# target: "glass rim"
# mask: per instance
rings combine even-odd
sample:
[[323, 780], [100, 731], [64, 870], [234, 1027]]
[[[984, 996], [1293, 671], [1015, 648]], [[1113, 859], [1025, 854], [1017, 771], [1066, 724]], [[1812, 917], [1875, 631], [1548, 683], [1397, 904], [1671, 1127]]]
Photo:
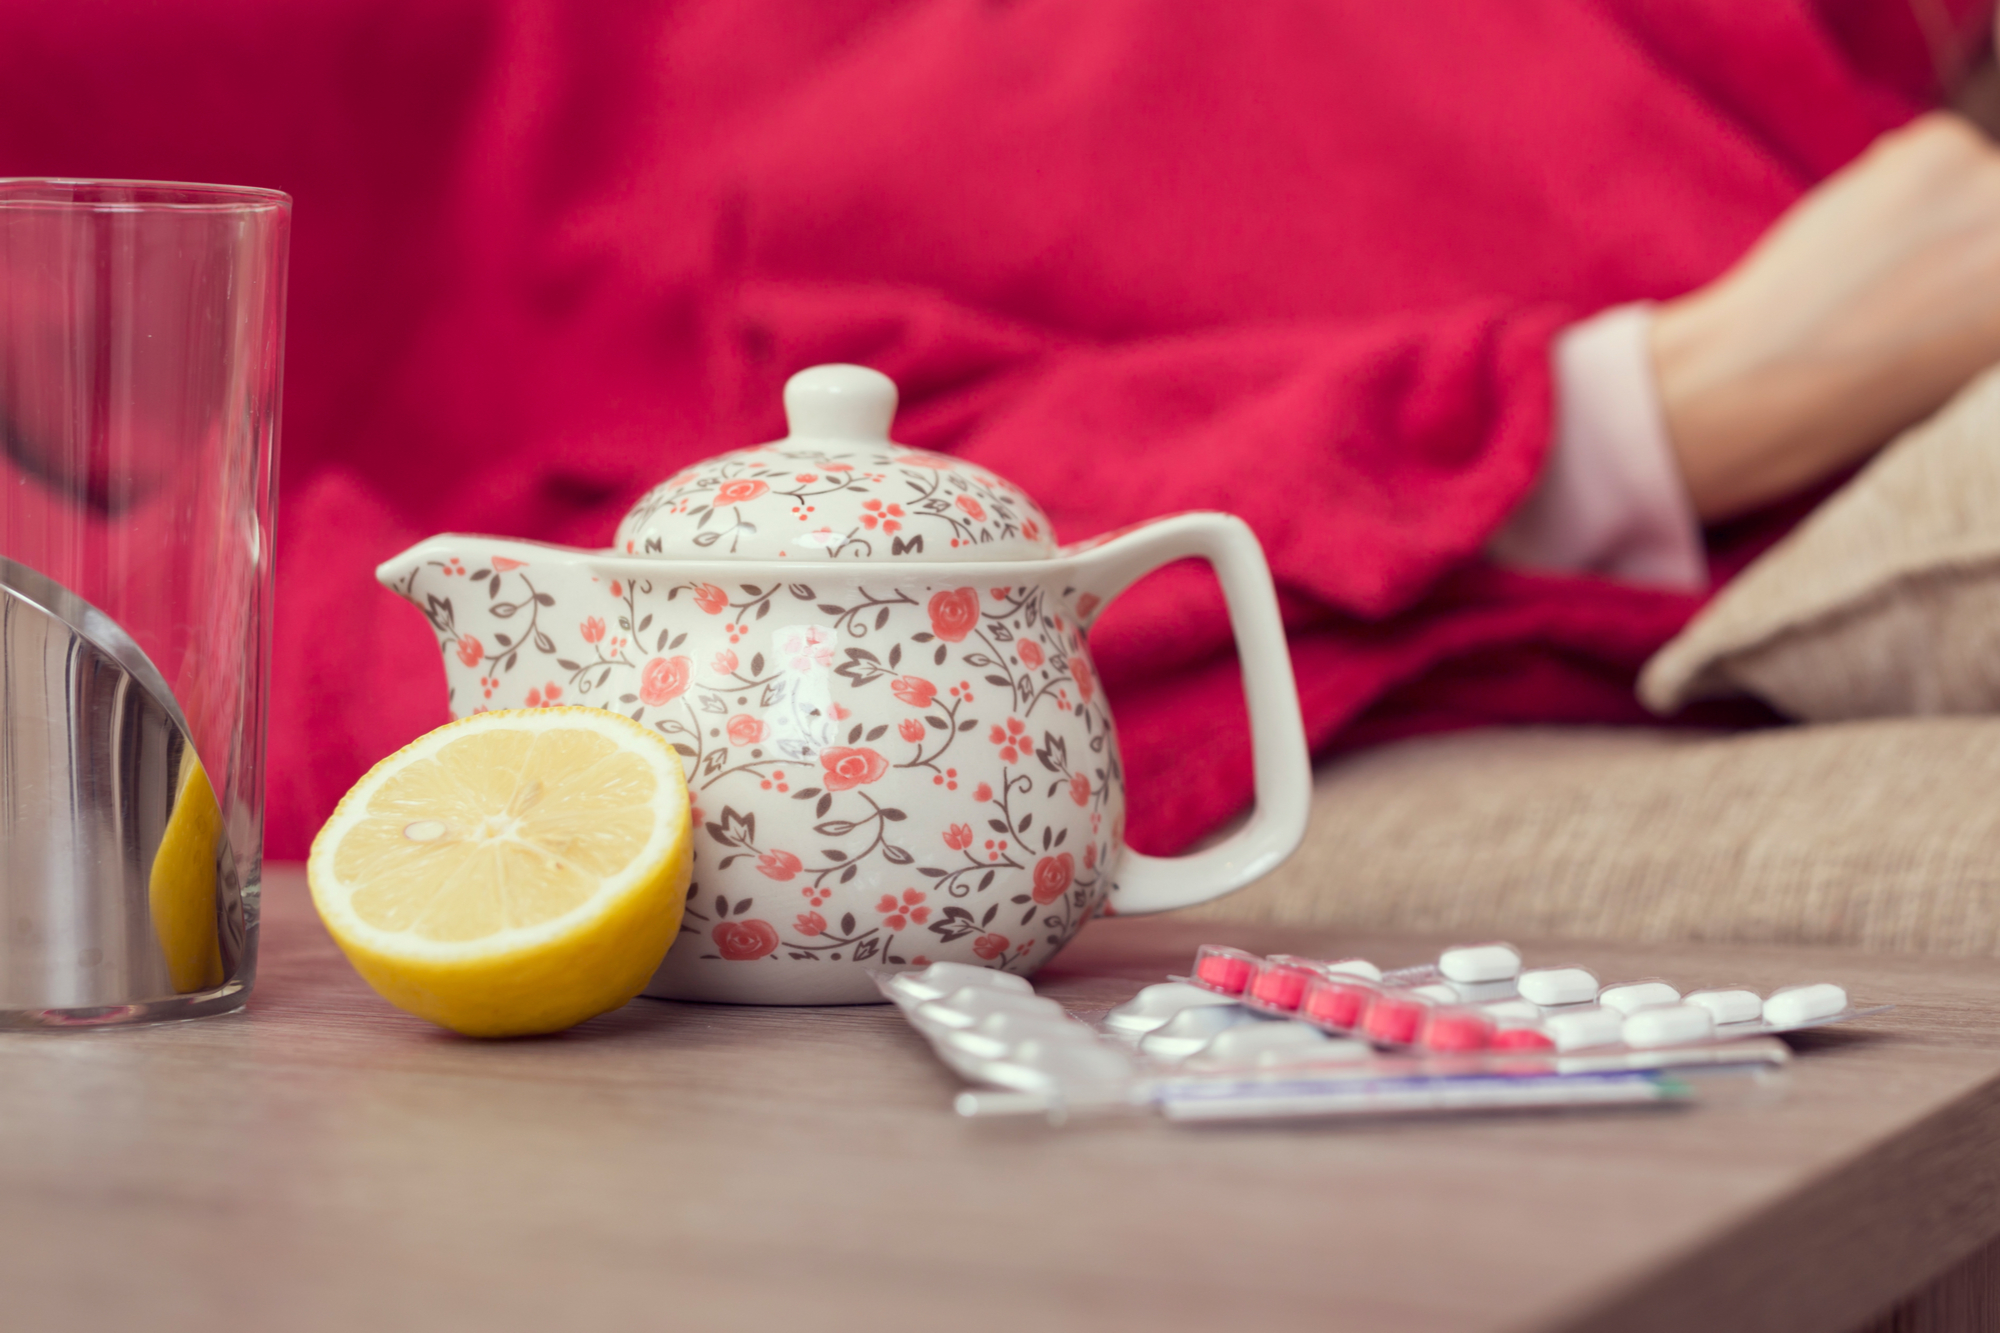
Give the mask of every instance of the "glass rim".
[[247, 212], [291, 209], [293, 199], [286, 192], [268, 188], [187, 182], [77, 177], [0, 177], [0, 209], [24, 208], [102, 212], [178, 211]]

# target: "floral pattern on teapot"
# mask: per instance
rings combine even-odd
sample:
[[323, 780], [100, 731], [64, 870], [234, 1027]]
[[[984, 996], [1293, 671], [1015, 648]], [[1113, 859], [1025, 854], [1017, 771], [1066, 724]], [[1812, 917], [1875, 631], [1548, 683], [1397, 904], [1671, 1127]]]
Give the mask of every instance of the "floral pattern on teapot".
[[1017, 560], [1047, 557], [1055, 550], [1049, 520], [1034, 502], [1008, 482], [955, 458], [906, 446], [789, 440], [720, 455], [672, 477], [640, 498], [618, 529], [613, 549], [624, 554], [678, 558], [838, 559]]
[[1083, 640], [1096, 596], [992, 575], [898, 584], [863, 567], [798, 571], [798, 581], [718, 584], [639, 561], [599, 558], [585, 580], [573, 569], [538, 570], [533, 546], [508, 543], [482, 561], [438, 554], [418, 560], [394, 589], [424, 610], [444, 652], [455, 717], [492, 708], [578, 704], [614, 708], [655, 729], [682, 755], [696, 812], [695, 874], [681, 936], [662, 973], [673, 993], [731, 999], [731, 988], [688, 976], [702, 969], [784, 960], [919, 966], [945, 957], [1030, 973], [1103, 907], [1122, 842], [1124, 786], [1110, 721]]

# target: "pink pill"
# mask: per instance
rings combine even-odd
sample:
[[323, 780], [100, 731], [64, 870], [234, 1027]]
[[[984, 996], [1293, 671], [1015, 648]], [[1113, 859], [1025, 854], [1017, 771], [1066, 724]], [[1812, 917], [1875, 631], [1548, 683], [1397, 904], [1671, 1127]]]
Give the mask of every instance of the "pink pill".
[[1501, 1029], [1494, 1034], [1490, 1044], [1492, 1049], [1499, 1050], [1534, 1051], [1553, 1050], [1556, 1045], [1548, 1035], [1533, 1028], [1520, 1027]]
[[1241, 995], [1261, 963], [1260, 957], [1243, 950], [1221, 946], [1201, 946], [1197, 953], [1193, 979], [1206, 988], [1226, 995]]
[[1423, 1024], [1421, 1044], [1429, 1050], [1448, 1052], [1484, 1050], [1495, 1036], [1495, 1024], [1489, 1019], [1473, 1011], [1447, 1008], [1432, 1011]]
[[1427, 1001], [1413, 996], [1385, 992], [1375, 996], [1363, 1019], [1362, 1030], [1367, 1039], [1385, 1044], [1408, 1045], [1414, 1042], [1425, 1018], [1432, 1007]]
[[1299, 1006], [1299, 1013], [1302, 1018], [1319, 1026], [1339, 1031], [1350, 1031], [1359, 1025], [1367, 1009], [1379, 992], [1373, 987], [1354, 979], [1321, 977], [1309, 984]]
[[1291, 1014], [1297, 1011], [1309, 984], [1321, 974], [1309, 963], [1279, 954], [1265, 960], [1246, 988], [1244, 996], [1246, 1005], [1269, 1012]]

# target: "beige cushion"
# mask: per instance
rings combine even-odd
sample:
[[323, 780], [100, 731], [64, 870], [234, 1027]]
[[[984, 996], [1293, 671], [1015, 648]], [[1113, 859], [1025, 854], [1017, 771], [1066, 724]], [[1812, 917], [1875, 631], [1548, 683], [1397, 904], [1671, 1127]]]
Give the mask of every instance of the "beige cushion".
[[1279, 872], [1237, 894], [1186, 913], [1211, 919], [1444, 932], [1463, 938], [1542, 937], [1808, 943], [2000, 956], [2000, 718], [1874, 721], [1712, 736], [1643, 730], [1528, 729], [1475, 732], [1403, 743], [1345, 759], [1320, 773], [1307, 843]]
[[1644, 667], [1639, 687], [1640, 698], [1657, 712], [1671, 712], [1691, 700], [1738, 693], [1754, 694], [1789, 716], [1810, 720], [2000, 711], [2000, 370], [1975, 382], [1928, 422], [1905, 433], [1853, 480], [1734, 581]]

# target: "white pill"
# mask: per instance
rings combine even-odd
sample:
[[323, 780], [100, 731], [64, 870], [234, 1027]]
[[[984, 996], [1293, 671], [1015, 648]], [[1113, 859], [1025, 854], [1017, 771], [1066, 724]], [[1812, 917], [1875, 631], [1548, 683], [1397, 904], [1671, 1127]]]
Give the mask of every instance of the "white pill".
[[1692, 1043], [1705, 1040], [1713, 1034], [1714, 1022], [1711, 1012], [1700, 1006], [1678, 1004], [1644, 1008], [1624, 1018], [1621, 1035], [1625, 1043], [1636, 1048], [1654, 1048]]
[[1627, 1015], [1649, 1007], [1678, 1004], [1681, 999], [1680, 991], [1663, 981], [1645, 981], [1606, 987], [1597, 997], [1599, 1004]]
[[1167, 982], [1146, 987], [1125, 1004], [1110, 1011], [1105, 1018], [1105, 1025], [1113, 1030], [1130, 1035], [1138, 1035], [1155, 1030], [1186, 1009], [1230, 1005], [1235, 1003], [1234, 998], [1185, 982]]
[[1317, 1028], [1300, 1022], [1282, 1021], [1269, 1023], [1235, 1026], [1216, 1035], [1200, 1053], [1204, 1058], [1218, 1060], [1249, 1059], [1268, 1051], [1289, 1051], [1328, 1044], [1331, 1039]]
[[1751, 1021], [1762, 1018], [1763, 1002], [1755, 991], [1739, 988], [1696, 991], [1685, 996], [1684, 1003], [1701, 1007], [1709, 1011], [1717, 1025]]
[[900, 974], [894, 983], [903, 993], [917, 999], [936, 999], [966, 987], [981, 987], [1031, 994], [1032, 986], [1025, 978], [995, 969], [942, 960], [920, 971]]
[[1521, 969], [1521, 956], [1512, 946], [1502, 943], [1490, 943], [1481, 945], [1459, 946], [1445, 950], [1439, 958], [1438, 967], [1447, 980], [1465, 983], [1491, 982], [1510, 979], [1518, 975]]
[[1448, 983], [1430, 983], [1410, 988], [1410, 993], [1436, 1003], [1455, 1004], [1460, 1002], [1460, 997], [1457, 989]]
[[1543, 1016], [1539, 1006], [1524, 999], [1513, 999], [1482, 1005], [1480, 1011], [1502, 1026], [1515, 1026], [1539, 1024]]
[[1158, 1029], [1140, 1039], [1140, 1050], [1147, 1055], [1164, 1060], [1179, 1060], [1204, 1047], [1221, 1031], [1243, 1024], [1275, 1022], [1235, 1004], [1226, 1006], [1185, 1009]]
[[962, 1071], [982, 1080], [1023, 1091], [1101, 1087], [1121, 1083], [1132, 1075], [1131, 1063], [1123, 1054], [1102, 1042], [1078, 1042], [1067, 1040], [1043, 1040], [1038, 1038], [1022, 1042], [1007, 1059], [992, 1062], [976, 1068], [962, 1066]]
[[1552, 1006], [1588, 1002], [1597, 998], [1599, 986], [1597, 978], [1587, 970], [1579, 967], [1559, 967], [1524, 971], [1519, 978], [1518, 987], [1521, 997], [1538, 1005]]
[[1031, 1039], [1052, 1040], [1095, 1040], [1089, 1030], [1080, 1024], [1045, 1014], [1001, 1011], [988, 1014], [972, 1028], [949, 1031], [943, 1037], [944, 1043], [968, 1055], [983, 1059], [1003, 1058], [1023, 1042]]
[[1616, 1044], [1621, 1038], [1623, 1016], [1613, 1010], [1590, 1006], [1550, 1016], [1543, 1021], [1542, 1028], [1554, 1043], [1559, 1052]]
[[1763, 1002], [1762, 1013], [1765, 1022], [1775, 1026], [1788, 1027], [1833, 1017], [1848, 1008], [1848, 999], [1843, 987], [1829, 983], [1818, 983], [1780, 989]]
[[1514, 998], [1518, 993], [1515, 982], [1511, 979], [1490, 982], [1472, 983], [1448, 982], [1458, 1002], [1469, 1004], [1483, 1004]]
[[930, 1001], [918, 1007], [915, 1017], [939, 1028], [970, 1028], [989, 1014], [1003, 1011], [1038, 1015], [1060, 1019], [1065, 1013], [1056, 1001], [1032, 995], [980, 986], [961, 988], [943, 999]]
[[1358, 958], [1351, 958], [1323, 964], [1321, 969], [1329, 973], [1357, 976], [1370, 981], [1381, 981], [1382, 970], [1370, 961]]

